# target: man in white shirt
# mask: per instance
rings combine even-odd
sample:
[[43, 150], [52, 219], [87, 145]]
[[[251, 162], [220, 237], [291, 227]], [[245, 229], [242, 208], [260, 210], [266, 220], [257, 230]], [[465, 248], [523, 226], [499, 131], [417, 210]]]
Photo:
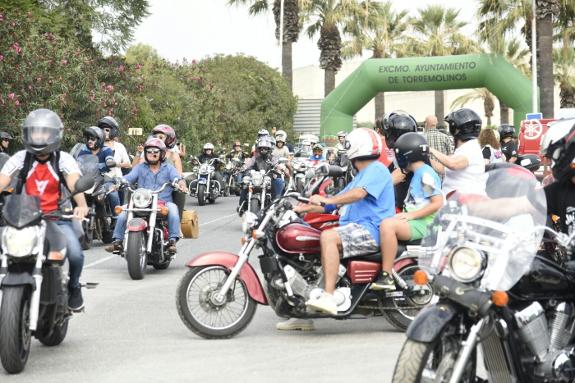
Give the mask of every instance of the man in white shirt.
[[455, 144], [455, 152], [451, 155], [446, 155], [430, 147], [430, 152], [437, 159], [432, 161], [432, 165], [437, 172], [444, 175], [442, 191], [445, 197], [449, 197], [452, 193], [457, 192], [465, 194], [474, 194], [485, 195], [485, 183], [486, 179], [485, 170], [485, 165], [480, 145], [477, 139], [480, 133], [482, 121], [480, 117], [471, 109], [463, 108], [453, 112], [446, 116], [445, 120], [449, 125], [449, 129], [454, 138]]

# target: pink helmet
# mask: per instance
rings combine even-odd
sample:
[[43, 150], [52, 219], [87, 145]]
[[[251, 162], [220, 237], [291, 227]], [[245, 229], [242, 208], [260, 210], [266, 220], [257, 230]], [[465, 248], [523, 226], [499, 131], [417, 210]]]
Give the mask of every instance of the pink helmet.
[[173, 128], [170, 126], [166, 124], [158, 124], [160, 125], [155, 126], [152, 131], [152, 135], [159, 133], [163, 133], [166, 137], [165, 142], [166, 147], [170, 149], [174, 147], [176, 143], [176, 134]]
[[[152, 136], [147, 139], [144, 145], [144, 151], [148, 148], [156, 148], [160, 149], [160, 161], [164, 161], [166, 154], [166, 146], [162, 140], [158, 138], [156, 138]], [[144, 153], [144, 158], [146, 162], [148, 161], [146, 156]]]

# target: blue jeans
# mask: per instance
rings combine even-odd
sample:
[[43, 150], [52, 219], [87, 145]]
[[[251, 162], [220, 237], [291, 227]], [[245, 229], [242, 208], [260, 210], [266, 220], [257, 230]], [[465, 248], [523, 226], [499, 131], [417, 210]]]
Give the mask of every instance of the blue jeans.
[[84, 263], [84, 255], [78, 237], [78, 233], [74, 230], [72, 222], [68, 221], [58, 221], [56, 222], [66, 239], [66, 245], [67, 249], [66, 253], [69, 264], [69, 281], [68, 286], [71, 288], [79, 288], [80, 284], [79, 280], [81, 275]]
[[[118, 191], [116, 191], [109, 193], [106, 198], [112, 210], [112, 214], [115, 214], [114, 210], [116, 206], [122, 205], [121, 204], [120, 199]], [[106, 183], [106, 185], [111, 184], [111, 181], [110, 183]]]
[[271, 196], [272, 200], [273, 200], [281, 196], [283, 192], [285, 185], [285, 181], [281, 178], [274, 178], [276, 179], [272, 179], [271, 190]]
[[[177, 205], [171, 202], [167, 202], [166, 205], [168, 208], [168, 227], [169, 239], [179, 240], [180, 231], [180, 219], [178, 210]], [[117, 219], [113, 235], [114, 240], [122, 241], [126, 230], [127, 220], [128, 213], [124, 211], [117, 218]]]

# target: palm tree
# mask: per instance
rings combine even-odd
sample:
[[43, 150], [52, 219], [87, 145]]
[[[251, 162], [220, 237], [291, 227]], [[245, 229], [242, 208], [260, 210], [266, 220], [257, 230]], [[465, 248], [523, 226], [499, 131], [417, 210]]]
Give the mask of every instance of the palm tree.
[[[402, 55], [406, 47], [404, 34], [408, 27], [407, 11], [395, 12], [391, 9], [392, 5], [390, 1], [382, 3], [370, 1], [363, 1], [359, 6], [360, 13], [352, 17], [344, 28], [344, 33], [350, 35], [351, 39], [345, 42], [342, 51], [343, 58], [350, 58], [356, 56], [361, 56], [364, 50], [370, 50], [372, 53], [372, 58], [387, 58]], [[383, 92], [379, 92], [375, 98], [375, 120], [381, 118], [385, 112], [385, 100]]]
[[470, 102], [478, 99], [483, 101], [484, 108], [484, 112], [487, 119], [487, 126], [491, 125], [491, 120], [495, 106], [494, 101], [495, 96], [485, 88], [477, 88], [468, 93], [467, 93], [456, 98], [451, 104], [451, 108], [458, 108], [463, 106]]
[[560, 108], [575, 108], [575, 52], [573, 48], [566, 50], [562, 48], [558, 48], [554, 50], [553, 60], [556, 65], [554, 74], [555, 80], [560, 85]]
[[554, 15], [559, 15], [559, 0], [536, 0], [537, 10], [536, 20], [537, 42], [539, 55], [538, 60], [538, 71], [540, 94], [540, 102], [542, 115], [549, 118], [554, 117], [554, 86], [553, 63], [553, 32], [554, 26], [553, 22]]
[[342, 55], [341, 53], [342, 45], [340, 29], [345, 24], [347, 19], [353, 16], [359, 9], [357, 1], [353, 0], [309, 0], [305, 9], [306, 17], [311, 23], [307, 29], [308, 36], [312, 38], [319, 33], [319, 37], [317, 45], [320, 50], [320, 68], [324, 69], [324, 95], [327, 96], [335, 87], [335, 75], [342, 65]]
[[[291, 89], [293, 84], [292, 49], [292, 44], [297, 42], [302, 26], [300, 19], [300, 8], [309, 0], [284, 0], [283, 44], [282, 45], [282, 74]], [[257, 15], [267, 12], [270, 6], [271, 0], [228, 0], [228, 5], [245, 5], [250, 4], [248, 12], [252, 15]], [[272, 9], [276, 25], [275, 35], [279, 41], [281, 0], [273, 0]]]
[[[418, 10], [419, 15], [411, 20], [415, 35], [412, 39], [412, 43], [415, 51], [421, 54], [429, 56], [441, 56], [468, 53], [476, 50], [475, 44], [461, 33], [461, 30], [467, 23], [458, 20], [459, 11], [451, 8], [447, 9], [439, 5], [430, 5], [426, 8]], [[444, 111], [444, 93], [441, 89], [435, 92], [435, 114], [439, 121], [443, 121]]]

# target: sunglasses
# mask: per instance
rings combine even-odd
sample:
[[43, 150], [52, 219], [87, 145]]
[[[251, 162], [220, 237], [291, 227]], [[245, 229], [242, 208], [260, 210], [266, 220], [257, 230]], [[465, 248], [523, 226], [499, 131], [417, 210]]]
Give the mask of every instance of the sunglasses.
[[94, 142], [98, 141], [98, 138], [96, 137], [90, 136], [86, 138], [88, 139], [86, 140], [90, 141], [94, 141]]
[[104, 132], [109, 132], [112, 130], [109, 128], [104, 128], [104, 130], [103, 128]]
[[6, 138], [3, 138], [2, 141], [5, 142], [10, 142], [10, 139]]
[[158, 154], [160, 153], [160, 149], [146, 149], [146, 153], [149, 154]]

